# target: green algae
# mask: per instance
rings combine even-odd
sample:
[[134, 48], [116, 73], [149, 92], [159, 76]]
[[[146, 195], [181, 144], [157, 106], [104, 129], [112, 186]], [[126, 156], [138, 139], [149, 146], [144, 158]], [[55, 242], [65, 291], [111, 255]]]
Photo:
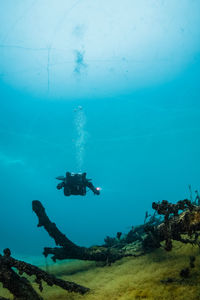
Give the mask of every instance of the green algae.
[[[184, 245], [178, 242], [173, 242], [173, 251], [167, 252], [161, 248], [143, 256], [132, 258], [125, 258], [112, 264], [111, 266], [101, 266], [97, 265], [93, 262], [74, 261], [70, 263], [64, 263], [50, 267], [50, 272], [63, 279], [72, 281], [90, 288], [91, 292], [83, 296], [78, 294], [67, 292], [58, 287], [50, 287], [43, 283], [44, 290], [41, 294], [45, 300], [62, 300], [66, 299], [73, 300], [133, 300], [137, 299], [162, 300], [176, 299], [177, 300], [195, 300], [200, 299], [200, 269], [199, 271], [200, 262], [199, 247], [190, 245]], [[196, 256], [195, 267], [191, 270], [189, 278], [183, 280], [179, 274], [181, 269], [189, 266], [189, 260], [190, 256]], [[163, 283], [160, 281], [168, 278], [173, 278], [175, 282], [169, 283]], [[0, 293], [1, 296], [8, 297], [8, 292], [1, 288]], [[34, 287], [38, 290], [36, 284], [33, 283]]]

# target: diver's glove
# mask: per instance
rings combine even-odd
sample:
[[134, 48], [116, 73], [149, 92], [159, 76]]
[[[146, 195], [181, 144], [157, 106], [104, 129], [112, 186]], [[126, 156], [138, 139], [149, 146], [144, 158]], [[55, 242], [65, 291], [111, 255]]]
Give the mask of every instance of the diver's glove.
[[99, 195], [100, 195], [100, 188], [97, 188], [94, 190], [94, 194]]

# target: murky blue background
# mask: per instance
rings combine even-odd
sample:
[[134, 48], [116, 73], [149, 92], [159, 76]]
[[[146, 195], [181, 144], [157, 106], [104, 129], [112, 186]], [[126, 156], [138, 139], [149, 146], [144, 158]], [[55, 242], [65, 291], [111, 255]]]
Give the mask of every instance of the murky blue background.
[[[200, 163], [200, 122], [200, 1], [185, 0], [153, 1], [92, 1], [33, 1], [21, 1], [1, 0], [0, 5], [1, 24], [0, 37], [0, 184], [1, 188], [0, 231], [0, 251], [9, 246], [12, 252], [17, 254], [40, 255], [44, 246], [54, 246], [54, 243], [43, 229], [36, 227], [37, 219], [31, 208], [31, 201], [37, 199], [43, 203], [50, 218], [73, 242], [85, 246], [101, 244], [107, 235], [115, 235], [117, 231], [127, 232], [132, 225], [143, 223], [146, 210], [151, 211], [151, 202], [163, 200], [175, 201], [189, 197], [188, 183], [193, 190], [200, 189], [199, 177]], [[84, 197], [64, 197], [63, 192], [56, 189], [56, 176], [63, 175], [68, 171], [86, 171], [89, 178], [93, 179], [93, 185], [102, 187], [101, 196], [94, 196], [91, 191]]]

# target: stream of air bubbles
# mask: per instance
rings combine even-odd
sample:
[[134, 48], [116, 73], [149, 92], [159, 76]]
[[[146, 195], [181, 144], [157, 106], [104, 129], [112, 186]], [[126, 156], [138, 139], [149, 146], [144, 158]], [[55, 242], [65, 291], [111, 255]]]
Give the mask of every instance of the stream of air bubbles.
[[74, 121], [76, 133], [75, 144], [76, 162], [76, 167], [78, 172], [82, 172], [83, 165], [84, 161], [85, 150], [85, 146], [87, 138], [87, 132], [85, 128], [86, 124], [86, 116], [84, 111], [82, 107], [80, 106], [74, 110], [75, 114], [75, 118]]

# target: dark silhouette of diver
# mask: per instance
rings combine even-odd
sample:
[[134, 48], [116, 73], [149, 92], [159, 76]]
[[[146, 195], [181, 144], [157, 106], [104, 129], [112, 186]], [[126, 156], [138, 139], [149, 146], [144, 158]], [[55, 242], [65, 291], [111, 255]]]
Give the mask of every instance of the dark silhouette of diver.
[[99, 195], [100, 193], [100, 188], [95, 188], [91, 181], [91, 179], [87, 179], [86, 177], [86, 173], [74, 173], [66, 172], [66, 177], [62, 176], [59, 176], [55, 178], [62, 181], [57, 185], [57, 189], [61, 189], [64, 188], [64, 194], [65, 196], [76, 195], [82, 195], [82, 196], [86, 195], [86, 187], [90, 188], [93, 192], [94, 194]]

